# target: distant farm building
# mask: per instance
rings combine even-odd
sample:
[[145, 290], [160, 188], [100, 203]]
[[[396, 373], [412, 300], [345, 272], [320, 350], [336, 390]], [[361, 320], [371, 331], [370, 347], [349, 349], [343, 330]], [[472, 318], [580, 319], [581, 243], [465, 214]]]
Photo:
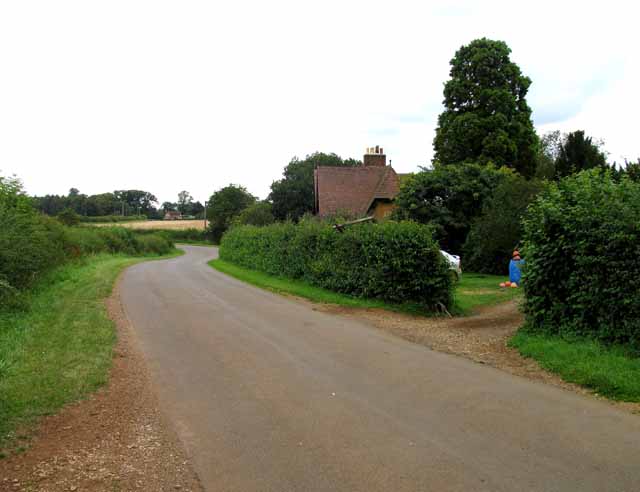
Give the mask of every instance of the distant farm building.
[[393, 202], [400, 189], [400, 177], [391, 166], [386, 164], [386, 156], [381, 148], [377, 146], [368, 149], [364, 156], [363, 165], [354, 167], [341, 167], [319, 166], [314, 172], [315, 208], [317, 214], [322, 217], [342, 216], [348, 218], [358, 218], [372, 215], [377, 220], [382, 219], [390, 214], [394, 208]]
[[182, 214], [178, 211], [170, 210], [165, 212], [164, 220], [182, 220]]

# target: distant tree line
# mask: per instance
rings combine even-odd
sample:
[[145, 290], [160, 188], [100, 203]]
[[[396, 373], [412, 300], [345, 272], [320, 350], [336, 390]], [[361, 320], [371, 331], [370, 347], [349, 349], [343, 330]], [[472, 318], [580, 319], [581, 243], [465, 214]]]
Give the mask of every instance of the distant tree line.
[[85, 217], [122, 216], [145, 216], [150, 219], [158, 219], [163, 218], [166, 212], [171, 210], [180, 211], [185, 216], [203, 217], [204, 207], [199, 201], [194, 201], [189, 192], [183, 191], [179, 193], [177, 202], [164, 202], [159, 208], [157, 199], [154, 194], [141, 190], [121, 190], [93, 195], [85, 195], [75, 188], [70, 188], [68, 195], [49, 195], [32, 197], [35, 208], [46, 215], [68, 217], [74, 215]]

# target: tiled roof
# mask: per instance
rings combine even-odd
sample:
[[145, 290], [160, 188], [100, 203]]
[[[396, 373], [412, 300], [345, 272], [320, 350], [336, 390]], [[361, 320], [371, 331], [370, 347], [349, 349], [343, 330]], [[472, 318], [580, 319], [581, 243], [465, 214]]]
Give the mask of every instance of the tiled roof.
[[314, 173], [317, 211], [320, 216], [328, 216], [342, 214], [356, 217], [365, 216], [376, 199], [394, 199], [399, 190], [399, 178], [391, 166], [358, 166], [356, 167], [317, 167]]

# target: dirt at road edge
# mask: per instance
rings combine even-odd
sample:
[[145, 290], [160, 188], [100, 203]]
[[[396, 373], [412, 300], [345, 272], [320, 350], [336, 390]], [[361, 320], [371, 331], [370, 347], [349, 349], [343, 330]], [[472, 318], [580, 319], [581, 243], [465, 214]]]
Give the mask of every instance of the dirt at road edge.
[[106, 303], [109, 316], [116, 322], [118, 336], [108, 385], [85, 400], [69, 405], [53, 416], [44, 418], [36, 428], [27, 434], [26, 451], [0, 460], [0, 491], [31, 491], [35, 492], [80, 491], [203, 491], [196, 475], [174, 431], [160, 411], [143, 358], [137, 347], [135, 336], [121, 306], [117, 281], [112, 295]]

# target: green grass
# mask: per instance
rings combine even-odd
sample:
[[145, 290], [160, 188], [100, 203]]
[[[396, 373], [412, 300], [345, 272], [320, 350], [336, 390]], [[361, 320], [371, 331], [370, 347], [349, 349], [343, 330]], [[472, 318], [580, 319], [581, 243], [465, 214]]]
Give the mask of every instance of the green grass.
[[[433, 315], [416, 303], [395, 304], [373, 299], [363, 299], [335, 292], [311, 285], [303, 281], [269, 275], [261, 272], [244, 268], [220, 259], [209, 262], [211, 266], [221, 272], [243, 281], [264, 289], [281, 294], [288, 294], [304, 298], [316, 302], [358, 308], [379, 308], [397, 312], [424, 315]], [[476, 274], [463, 274], [461, 280], [457, 283], [454, 297], [455, 301], [452, 313], [458, 315], [467, 315], [472, 313], [474, 309], [482, 305], [492, 305], [515, 298], [518, 294], [518, 289], [501, 289], [498, 284], [506, 278], [497, 276]]]
[[463, 273], [460, 280], [456, 285], [454, 295], [454, 310], [455, 314], [468, 315], [472, 313], [477, 307], [494, 305], [517, 298], [521, 295], [521, 288], [500, 288], [499, 284], [508, 280], [507, 276], [500, 276], [470, 273]]
[[518, 349], [523, 356], [535, 359], [544, 368], [561, 376], [564, 380], [584, 386], [603, 396], [616, 400], [640, 402], [640, 357], [622, 346], [607, 346], [596, 341], [584, 339], [564, 339], [558, 336], [543, 334], [533, 334], [522, 329], [509, 341], [510, 345]]
[[307, 299], [316, 302], [358, 308], [378, 308], [413, 314], [427, 314], [423, 307], [413, 303], [401, 304], [392, 304], [380, 300], [359, 298], [339, 293], [311, 285], [305, 282], [282, 277], [273, 276], [257, 271], [244, 268], [220, 259], [209, 261], [210, 266], [219, 271], [237, 279], [261, 288], [280, 294], [287, 294]]
[[[54, 413], [64, 405], [84, 397], [107, 382], [116, 334], [112, 321], [108, 318], [104, 301], [110, 294], [118, 274], [127, 266], [148, 259], [108, 255], [99, 255], [59, 267], [41, 280], [25, 299], [25, 306], [19, 310], [0, 312], [0, 443], [13, 441], [12, 432], [17, 428], [31, 423], [38, 417]], [[183, 254], [176, 251], [162, 258]]]

